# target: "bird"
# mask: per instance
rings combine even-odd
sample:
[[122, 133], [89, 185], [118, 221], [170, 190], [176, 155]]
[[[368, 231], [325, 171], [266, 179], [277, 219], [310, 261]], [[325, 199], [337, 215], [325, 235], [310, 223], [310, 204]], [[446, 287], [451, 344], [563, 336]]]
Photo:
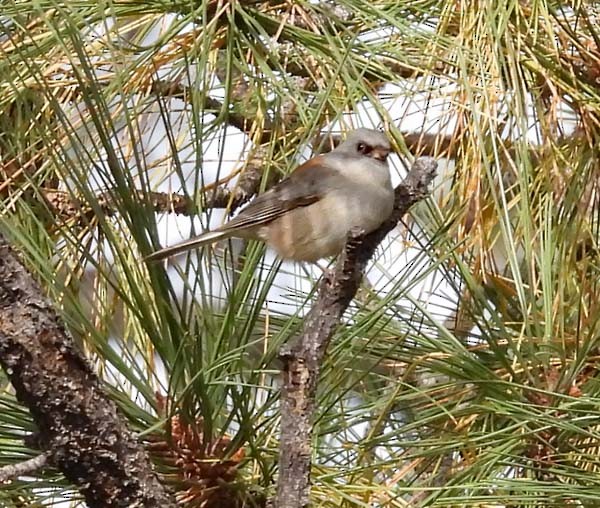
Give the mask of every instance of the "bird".
[[267, 191], [253, 199], [239, 214], [220, 227], [154, 252], [144, 259], [151, 261], [157, 261], [231, 237], [260, 240], [275, 250], [281, 258], [296, 261], [313, 263], [321, 259], [337, 255], [342, 251], [351, 232], [369, 233], [375, 230], [391, 215], [394, 204], [394, 190], [391, 183], [388, 159], [391, 149], [390, 141], [382, 131], [364, 128], [359, 128], [348, 133], [346, 139], [330, 152], [316, 156], [299, 166], [287, 177]]

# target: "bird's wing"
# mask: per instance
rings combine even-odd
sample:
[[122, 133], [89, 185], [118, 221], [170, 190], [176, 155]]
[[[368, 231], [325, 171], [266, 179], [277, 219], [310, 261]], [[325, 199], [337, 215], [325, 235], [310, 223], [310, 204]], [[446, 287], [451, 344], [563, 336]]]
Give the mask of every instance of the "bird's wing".
[[144, 259], [148, 261], [157, 261], [220, 239], [235, 235], [237, 231], [268, 224], [293, 209], [310, 205], [322, 199], [326, 189], [331, 190], [339, 185], [340, 173], [327, 164], [326, 156], [318, 156], [301, 165], [287, 178], [263, 194], [257, 197], [233, 219], [221, 227], [155, 252]]
[[263, 194], [257, 197], [235, 217], [217, 230], [223, 232], [233, 229], [245, 229], [267, 224], [293, 209], [310, 205], [322, 199], [325, 189], [330, 187], [330, 181], [339, 178], [339, 173], [327, 165], [323, 156], [318, 156], [301, 165], [287, 178]]

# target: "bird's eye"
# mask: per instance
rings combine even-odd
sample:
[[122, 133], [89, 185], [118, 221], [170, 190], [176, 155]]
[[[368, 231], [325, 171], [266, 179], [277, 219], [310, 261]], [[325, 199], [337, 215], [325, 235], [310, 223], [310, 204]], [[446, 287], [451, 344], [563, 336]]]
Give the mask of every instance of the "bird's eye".
[[358, 143], [357, 148], [358, 152], [359, 152], [362, 154], [368, 154], [371, 150], [371, 148], [367, 145], [364, 143]]

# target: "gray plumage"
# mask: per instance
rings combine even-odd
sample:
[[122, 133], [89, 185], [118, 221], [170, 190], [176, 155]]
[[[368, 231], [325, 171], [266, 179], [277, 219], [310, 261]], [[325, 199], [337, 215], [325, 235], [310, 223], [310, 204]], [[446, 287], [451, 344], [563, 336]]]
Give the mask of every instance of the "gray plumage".
[[151, 254], [146, 260], [158, 260], [229, 237], [237, 237], [263, 240], [272, 247], [284, 258], [306, 261], [312, 261], [339, 253], [343, 247], [350, 231], [354, 228], [360, 229], [367, 233], [375, 229], [391, 214], [394, 198], [387, 161], [387, 156], [391, 150], [389, 140], [382, 132], [361, 128], [349, 133], [345, 141], [329, 153], [315, 157], [299, 167], [288, 177], [263, 194], [257, 197], [235, 217], [221, 227]]

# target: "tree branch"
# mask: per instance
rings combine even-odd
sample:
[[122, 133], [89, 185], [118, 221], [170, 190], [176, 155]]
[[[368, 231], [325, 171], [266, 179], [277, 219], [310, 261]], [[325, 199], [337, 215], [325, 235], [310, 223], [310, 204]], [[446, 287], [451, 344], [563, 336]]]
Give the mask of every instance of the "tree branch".
[[[253, 179], [248, 176], [233, 189], [229, 189], [225, 187], [219, 187], [206, 191], [201, 209], [206, 210], [213, 208], [228, 208], [233, 211], [253, 197], [258, 187]], [[54, 215], [64, 220], [75, 219], [81, 219], [87, 216], [91, 217], [96, 213], [92, 207], [84, 202], [76, 199], [69, 192], [53, 189], [41, 188], [40, 194]], [[144, 192], [138, 191], [139, 199], [148, 202], [156, 213], [172, 213], [185, 216], [195, 216], [198, 212], [195, 202], [187, 196], [182, 194], [162, 192]], [[118, 206], [114, 204], [112, 196], [108, 191], [96, 196], [99, 205], [106, 216], [112, 216], [119, 213]], [[255, 174], [256, 178], [260, 184], [261, 174]]]
[[14, 478], [32, 473], [43, 468], [47, 465], [49, 456], [48, 453], [43, 453], [34, 457], [18, 463], [6, 465], [0, 468], [0, 484]]
[[350, 238], [331, 275], [325, 275], [319, 283], [317, 299], [305, 319], [302, 334], [289, 345], [284, 346], [280, 354], [283, 361], [283, 382], [281, 400], [281, 434], [278, 488], [274, 504], [275, 508], [306, 508], [309, 504], [312, 424], [315, 407], [315, 394], [322, 361], [331, 338], [340, 321], [342, 316], [358, 289], [366, 266], [378, 245], [413, 204], [427, 196], [427, 188], [435, 175], [437, 164], [433, 158], [424, 157], [417, 160], [405, 179], [396, 189], [394, 210], [390, 218], [375, 231], [367, 235]]
[[51, 303], [17, 258], [4, 237], [0, 233], [0, 362], [15, 389], [17, 398], [28, 407], [38, 428], [37, 443], [47, 453], [51, 461], [83, 494], [89, 507], [176, 507], [154, 474], [148, 457], [119, 416], [116, 406], [102, 391], [100, 381], [68, 335]]
[[[190, 87], [180, 82], [172, 81], [157, 80], [152, 83], [151, 92], [159, 96], [166, 96], [180, 99], [185, 102], [189, 102], [192, 95]], [[236, 128], [242, 132], [250, 134], [252, 125], [255, 123], [255, 118], [239, 113], [227, 110], [226, 117], [226, 123], [231, 126]], [[217, 116], [226, 108], [225, 104], [219, 100], [211, 97], [207, 94], [204, 98], [202, 109], [215, 111]], [[268, 118], [264, 118], [261, 136], [257, 141], [258, 144], [264, 144], [269, 143], [273, 134], [273, 127], [271, 122]]]

